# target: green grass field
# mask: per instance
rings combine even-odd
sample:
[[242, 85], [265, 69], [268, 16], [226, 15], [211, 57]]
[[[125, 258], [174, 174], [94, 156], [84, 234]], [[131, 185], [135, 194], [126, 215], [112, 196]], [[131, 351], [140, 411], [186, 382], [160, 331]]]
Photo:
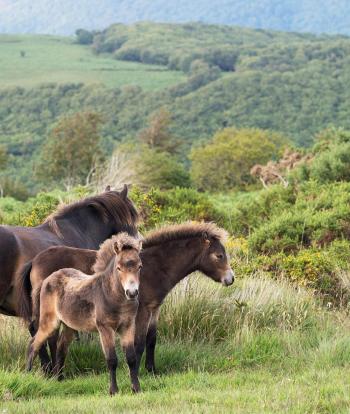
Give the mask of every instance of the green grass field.
[[25, 353], [28, 336], [19, 322], [9, 318], [0, 319], [0, 413], [110, 413], [114, 412], [127, 413], [301, 413], [350, 413], [350, 344], [348, 316], [343, 311], [323, 309], [308, 292], [295, 289], [285, 282], [275, 282], [259, 275], [241, 281], [234, 287], [226, 289], [202, 278], [191, 282], [187, 290], [179, 286], [163, 307], [156, 361], [161, 374], [156, 376], [141, 372], [142, 393], [136, 396], [131, 393], [127, 370], [123, 357], [117, 373], [120, 394], [112, 398], [108, 396], [108, 376], [98, 342], [83, 338], [71, 347], [66, 369], [67, 380], [61, 382], [44, 378], [38, 369], [34, 374], [24, 373]]
[[[34, 87], [42, 83], [53, 82], [60, 84], [67, 83], [84, 83], [88, 84], [101, 83], [109, 87], [118, 87], [128, 85], [137, 85], [146, 90], [157, 90], [177, 83], [183, 80], [184, 76], [181, 72], [169, 71], [165, 67], [128, 62], [117, 61], [109, 56], [95, 56], [89, 47], [76, 44], [69, 38], [51, 36], [17, 35], [0, 35], [0, 89], [17, 86], [28, 87]], [[25, 56], [21, 58], [21, 51], [25, 52]]]

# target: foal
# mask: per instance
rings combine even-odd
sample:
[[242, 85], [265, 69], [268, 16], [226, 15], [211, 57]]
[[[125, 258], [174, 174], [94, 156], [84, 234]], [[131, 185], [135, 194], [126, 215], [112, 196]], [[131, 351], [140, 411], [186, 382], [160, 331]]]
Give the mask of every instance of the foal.
[[57, 361], [53, 371], [61, 379], [64, 362], [68, 347], [74, 336], [74, 330], [89, 332], [98, 331], [110, 374], [110, 395], [115, 394], [118, 390], [116, 379], [117, 358], [115, 350], [115, 330], [119, 333], [129, 368], [133, 391], [137, 393], [140, 389], [137, 371], [137, 364], [134, 346], [135, 318], [138, 307], [139, 274], [141, 267], [140, 253], [141, 247], [141, 242], [125, 233], [121, 233], [103, 243], [97, 254], [97, 259], [94, 267], [95, 273], [92, 277], [72, 268], [61, 269], [53, 273], [43, 282], [40, 294], [40, 317], [38, 331], [29, 345], [27, 370], [31, 370], [34, 359], [40, 348], [45, 342], [58, 328], [62, 322], [63, 328], [58, 341], [57, 354]]
[[[191, 273], [198, 270], [202, 272], [215, 281], [227, 286], [233, 284], [234, 276], [223, 243], [226, 237], [226, 232], [212, 223], [186, 223], [182, 224], [164, 227], [156, 231], [149, 233], [143, 241], [143, 248], [141, 255], [143, 266], [140, 283], [139, 306], [136, 319], [136, 337], [135, 342], [138, 366], [144, 350], [146, 346], [146, 369], [155, 373], [155, 363], [154, 358], [158, 317], [161, 305], [168, 294], [177, 283]], [[33, 292], [34, 323], [39, 317], [36, 311], [38, 307], [40, 287], [47, 276], [53, 271], [63, 266], [68, 267], [74, 267], [90, 274], [95, 270], [103, 270], [92, 266], [96, 259], [97, 252], [92, 250], [79, 249], [62, 246], [57, 246], [40, 253], [33, 261], [30, 276]]]

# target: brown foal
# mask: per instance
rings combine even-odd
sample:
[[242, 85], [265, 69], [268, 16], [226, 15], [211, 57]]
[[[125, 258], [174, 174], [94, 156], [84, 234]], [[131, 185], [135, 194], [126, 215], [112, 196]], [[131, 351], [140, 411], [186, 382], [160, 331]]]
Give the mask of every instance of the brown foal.
[[68, 347], [74, 336], [74, 330], [88, 332], [98, 331], [110, 374], [110, 395], [115, 394], [118, 390], [116, 379], [117, 358], [115, 350], [115, 332], [119, 333], [122, 347], [125, 353], [130, 372], [133, 392], [139, 392], [140, 388], [137, 371], [137, 360], [134, 347], [135, 321], [138, 305], [139, 276], [141, 267], [140, 251], [142, 243], [124, 232], [104, 242], [97, 254], [97, 258], [94, 268], [95, 274], [91, 276], [71, 268], [62, 269], [53, 273], [43, 282], [40, 294], [40, 315], [38, 331], [30, 343], [28, 351], [28, 371], [32, 368], [33, 361], [40, 348], [62, 323], [63, 328], [58, 341], [56, 361], [54, 372], [58, 377], [62, 379], [62, 372]]

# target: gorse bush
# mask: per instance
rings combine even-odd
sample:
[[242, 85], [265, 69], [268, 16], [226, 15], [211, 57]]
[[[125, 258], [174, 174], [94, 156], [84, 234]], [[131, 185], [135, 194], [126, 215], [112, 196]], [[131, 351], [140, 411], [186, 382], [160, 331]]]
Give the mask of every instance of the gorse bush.
[[341, 181], [350, 181], [350, 131], [345, 130], [342, 128], [329, 128], [316, 135], [316, 142], [312, 150], [314, 157], [311, 162], [302, 166], [292, 173], [292, 177], [296, 177], [299, 181], [313, 180], [322, 183]]
[[166, 191], [161, 191], [158, 189], [152, 189], [146, 192], [135, 186], [131, 191], [131, 197], [136, 204], [143, 220], [143, 229], [149, 229], [163, 224], [178, 223], [189, 220], [198, 221], [215, 221], [222, 225], [225, 223], [225, 217], [216, 209], [214, 204], [206, 193], [199, 193], [195, 190], [190, 188], [177, 188]]
[[46, 193], [39, 193], [36, 197], [32, 197], [23, 202], [9, 197], [0, 198], [0, 216], [1, 224], [28, 226], [36, 226], [43, 223], [46, 218], [57, 209], [58, 205], [73, 202], [89, 194], [89, 190], [84, 187], [77, 187], [69, 192], [65, 192], [58, 190]]
[[317, 185], [312, 182], [308, 182], [297, 188], [297, 195], [294, 202], [285, 208], [278, 207], [270, 214], [266, 223], [261, 225], [253, 231], [250, 237], [250, 246], [254, 251], [261, 252], [295, 251], [304, 247], [326, 245], [338, 238], [350, 238], [350, 232], [349, 224], [350, 216], [350, 183], [338, 183], [321, 185]]

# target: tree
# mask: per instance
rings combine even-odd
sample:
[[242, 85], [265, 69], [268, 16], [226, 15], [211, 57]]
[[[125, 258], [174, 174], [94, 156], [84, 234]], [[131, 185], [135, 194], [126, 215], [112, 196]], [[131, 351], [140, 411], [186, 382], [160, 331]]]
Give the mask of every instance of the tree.
[[75, 32], [77, 39], [77, 43], [85, 45], [92, 44], [94, 39], [94, 34], [84, 29], [79, 29]]
[[273, 132], [256, 129], [245, 129], [227, 128], [218, 132], [209, 143], [201, 147], [193, 149], [190, 156], [192, 162], [191, 171], [192, 179], [198, 189], [216, 191], [225, 190], [243, 186], [252, 182], [252, 178], [250, 175], [250, 170], [253, 165], [266, 162], [280, 153], [282, 147], [287, 141], [280, 135]]
[[135, 145], [135, 143], [126, 143], [118, 145], [111, 158], [104, 163], [98, 166], [96, 174], [94, 178], [94, 186], [97, 191], [101, 190], [108, 185], [115, 187], [121, 187], [124, 183], [131, 184], [135, 184], [140, 187], [145, 188], [156, 187], [162, 189], [168, 189], [176, 187], [190, 187], [190, 178], [188, 172], [181, 163], [167, 153], [157, 151], [144, 145]]
[[[0, 145], [0, 170], [4, 170], [6, 168], [8, 161], [8, 156], [7, 147], [4, 145]], [[0, 184], [0, 196], [3, 197], [4, 193], [4, 180], [2, 180], [2, 182]]]
[[170, 156], [165, 152], [158, 152], [146, 147], [138, 154], [138, 161], [135, 165], [135, 169], [138, 179], [139, 184], [144, 187], [157, 187], [161, 189], [170, 189], [176, 187], [190, 187], [190, 178], [189, 174], [182, 164], [175, 159], [177, 158]]
[[159, 111], [151, 115], [148, 127], [139, 133], [139, 137], [140, 141], [148, 146], [148, 147], [157, 151], [166, 152], [170, 154], [177, 154], [182, 143], [180, 139], [171, 133], [170, 129], [172, 122], [172, 118], [170, 112], [163, 108], [162, 107]]
[[99, 129], [102, 123], [102, 119], [99, 114], [92, 112], [83, 112], [67, 117], [61, 118], [51, 132], [48, 140], [42, 150], [38, 167], [37, 172], [39, 176], [43, 181], [59, 182], [63, 183], [66, 187], [79, 184], [84, 183], [95, 164], [101, 156]]

